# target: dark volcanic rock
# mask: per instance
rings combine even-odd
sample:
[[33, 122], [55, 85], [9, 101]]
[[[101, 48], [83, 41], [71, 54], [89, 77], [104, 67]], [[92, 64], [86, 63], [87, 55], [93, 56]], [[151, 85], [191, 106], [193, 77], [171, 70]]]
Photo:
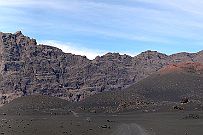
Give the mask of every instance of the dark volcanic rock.
[[21, 32], [17, 32], [16, 34], [5, 33], [1, 33], [1, 43], [0, 48], [1, 58], [0, 56], [1, 64], [1, 70], [0, 81], [2, 102], [7, 102], [12, 99], [23, 95], [28, 95], [37, 93], [47, 95], [60, 96], [68, 99], [69, 93], [65, 90], [72, 89], [77, 89], [82, 81], [82, 76], [80, 76], [78, 71], [81, 71], [81, 67], [84, 67], [89, 64], [90, 61], [84, 57], [70, 54], [64, 54], [61, 50], [54, 47], [43, 45], [37, 45], [36, 40], [32, 39], [21, 34]]
[[19, 31], [14, 34], [8, 33], [0, 33], [0, 93], [1, 103], [6, 103], [15, 98], [25, 95], [41, 94], [54, 96], [69, 100], [78, 101], [98, 92], [121, 89], [125, 88], [145, 78], [168, 64], [175, 63], [193, 61], [203, 63], [203, 53], [201, 52], [191, 54], [189, 53], [180, 53], [169, 56], [153, 51], [147, 51], [142, 53], [137, 56], [133, 57], [126, 55], [121, 55], [117, 53], [109, 53], [103, 56], [97, 57], [93, 60], [89, 60], [85, 57], [62, 52], [60, 49], [45, 45], [37, 45], [36, 40], [25, 36]]

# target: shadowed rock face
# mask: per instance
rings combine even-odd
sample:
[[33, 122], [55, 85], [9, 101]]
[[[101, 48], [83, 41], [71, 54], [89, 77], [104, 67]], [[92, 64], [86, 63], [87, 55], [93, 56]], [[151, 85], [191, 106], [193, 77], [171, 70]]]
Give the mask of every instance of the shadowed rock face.
[[142, 53], [137, 56], [133, 57], [126, 55], [121, 55], [117, 53], [109, 53], [103, 56], [97, 57], [92, 61], [83, 56], [75, 55], [63, 52], [57, 48], [45, 45], [37, 45], [36, 40], [25, 36], [19, 31], [14, 34], [8, 33], [0, 33], [0, 92], [1, 104], [6, 103], [15, 98], [24, 95], [29, 95], [38, 94], [49, 95], [58, 97], [69, 100], [78, 101], [83, 99], [91, 95], [99, 92], [120, 89], [126, 88], [128, 86], [133, 84], [150, 75], [165, 66], [169, 64], [183, 62], [198, 62], [203, 63], [203, 52], [195, 53], [183, 53], [175, 54], [170, 56], [153, 51], [147, 51]]
[[60, 96], [66, 98], [69, 96], [66, 92], [67, 89], [77, 89], [82, 81], [83, 77], [79, 75], [80, 68], [88, 65], [90, 61], [84, 57], [70, 54], [64, 54], [61, 50], [54, 47], [42, 45], [37, 45], [35, 40], [25, 36], [20, 32], [14, 33], [16, 34], [4, 33], [1, 34], [1, 43], [0, 48], [1, 58], [0, 56], [1, 64], [1, 73], [0, 84], [1, 88], [0, 92], [2, 96], [3, 102], [11, 100], [19, 96], [33, 94], [37, 93], [47, 95]]

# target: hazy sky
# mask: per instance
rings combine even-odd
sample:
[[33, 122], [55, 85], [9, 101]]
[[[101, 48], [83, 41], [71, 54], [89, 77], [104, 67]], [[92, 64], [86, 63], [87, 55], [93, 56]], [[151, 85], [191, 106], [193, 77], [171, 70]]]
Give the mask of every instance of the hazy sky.
[[0, 31], [5, 32], [13, 32], [20, 30], [26, 35], [37, 39], [38, 43], [49, 44], [60, 48], [64, 51], [84, 55], [91, 59], [98, 55], [101, 55], [107, 52], [113, 52], [126, 53], [131, 55], [135, 55], [146, 50], [156, 50], [168, 54], [170, 54], [182, 51], [195, 52], [203, 49], [203, 0], [0, 0]]

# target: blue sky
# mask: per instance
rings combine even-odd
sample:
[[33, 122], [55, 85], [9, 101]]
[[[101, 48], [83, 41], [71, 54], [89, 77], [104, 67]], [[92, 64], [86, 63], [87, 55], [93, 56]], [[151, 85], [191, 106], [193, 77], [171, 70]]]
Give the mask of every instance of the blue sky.
[[126, 53], [133, 56], [143, 51], [150, 50], [156, 50], [168, 54], [187, 51], [188, 52], [196, 52], [203, 49], [203, 1], [199, 0], [39, 0], [0, 0], [0, 31], [5, 32], [13, 32], [20, 30], [26, 35], [37, 39], [38, 43], [47, 44], [61, 48], [64, 52], [68, 52], [77, 54], [84, 55], [91, 59], [98, 55], [102, 55], [108, 52], [118, 52], [122, 54]]

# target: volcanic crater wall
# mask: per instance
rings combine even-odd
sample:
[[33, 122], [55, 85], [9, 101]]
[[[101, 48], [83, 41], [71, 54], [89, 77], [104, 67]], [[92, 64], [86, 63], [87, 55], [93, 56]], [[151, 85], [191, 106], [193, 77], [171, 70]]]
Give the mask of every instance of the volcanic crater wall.
[[36, 40], [23, 35], [20, 31], [13, 34], [9, 33], [0, 33], [0, 101], [2, 105], [20, 96], [38, 94], [54, 96], [73, 101], [78, 101], [99, 92], [105, 91], [122, 89], [127, 87], [150, 75], [165, 66], [173, 63], [188, 62], [198, 62], [203, 63], [203, 51], [196, 53], [182, 53], [174, 54], [169, 56], [155, 51], [146, 51], [134, 57], [126, 55], [121, 55], [117, 53], [108, 53], [103, 56], [99, 56], [92, 60], [87, 59], [86, 57], [63, 52], [59, 49], [51, 46], [43, 45], [37, 45]]

